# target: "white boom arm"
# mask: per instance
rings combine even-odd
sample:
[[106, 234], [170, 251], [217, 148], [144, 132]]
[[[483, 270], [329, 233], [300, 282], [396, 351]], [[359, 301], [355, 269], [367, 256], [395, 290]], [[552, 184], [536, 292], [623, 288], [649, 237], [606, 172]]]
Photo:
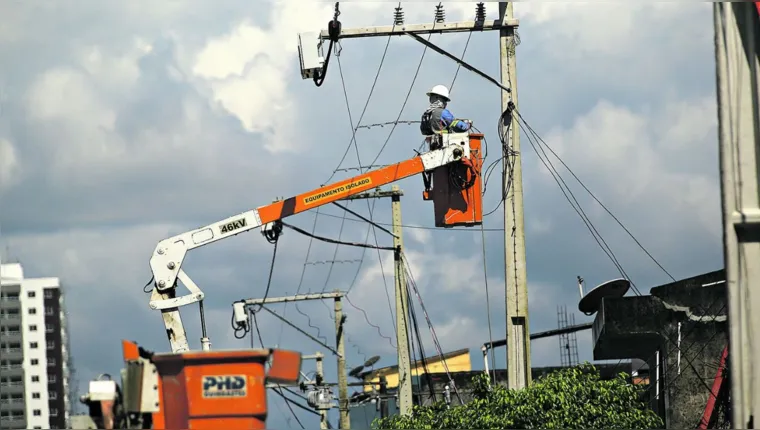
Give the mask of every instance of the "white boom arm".
[[[464, 133], [442, 134], [443, 146], [408, 160], [328, 185], [288, 199], [243, 212], [200, 228], [176, 235], [158, 243], [150, 260], [150, 265], [154, 281], [154, 288], [150, 303], [152, 309], [161, 311], [173, 352], [187, 351], [189, 346], [178, 308], [196, 302], [202, 302], [204, 294], [200, 289], [181, 268], [184, 258], [189, 250], [261, 227], [263, 232], [267, 224], [362, 192], [440, 167], [470, 156], [469, 133]], [[191, 294], [176, 297], [177, 279], [184, 284]]]

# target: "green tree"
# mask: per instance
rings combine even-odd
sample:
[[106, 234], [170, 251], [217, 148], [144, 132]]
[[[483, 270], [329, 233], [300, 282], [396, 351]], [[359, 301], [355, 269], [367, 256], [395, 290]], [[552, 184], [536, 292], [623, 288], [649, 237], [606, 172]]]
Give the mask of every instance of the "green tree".
[[601, 380], [598, 370], [589, 363], [577, 367], [559, 370], [536, 380], [527, 388], [520, 390], [510, 390], [500, 385], [489, 386], [488, 376], [481, 374], [474, 378], [474, 399], [466, 404], [449, 408], [442, 402], [426, 407], [415, 406], [410, 416], [393, 416], [373, 421], [373, 429], [503, 429], [535, 428], [556, 429], [584, 428], [651, 429], [663, 427], [663, 422], [642, 400], [642, 388], [627, 382], [625, 373], [621, 373], [611, 380]]

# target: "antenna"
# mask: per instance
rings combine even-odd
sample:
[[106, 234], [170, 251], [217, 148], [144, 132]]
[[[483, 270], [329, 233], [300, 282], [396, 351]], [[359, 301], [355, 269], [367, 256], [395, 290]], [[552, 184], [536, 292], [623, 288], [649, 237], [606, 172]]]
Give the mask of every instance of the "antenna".
[[361, 380], [361, 373], [365, 368], [369, 368], [371, 367], [380, 360], [380, 356], [372, 356], [362, 364], [352, 369], [348, 374], [348, 375]]
[[584, 296], [581, 299], [577, 308], [586, 315], [591, 315], [597, 312], [599, 309], [602, 299], [606, 297], [623, 297], [627, 292], [630, 287], [630, 281], [621, 278], [608, 281], [599, 285], [591, 290]]
[[584, 293], [583, 288], [584, 284], [584, 280], [581, 276], [577, 276], [578, 287], [579, 289], [580, 295], [580, 299], [583, 299]]

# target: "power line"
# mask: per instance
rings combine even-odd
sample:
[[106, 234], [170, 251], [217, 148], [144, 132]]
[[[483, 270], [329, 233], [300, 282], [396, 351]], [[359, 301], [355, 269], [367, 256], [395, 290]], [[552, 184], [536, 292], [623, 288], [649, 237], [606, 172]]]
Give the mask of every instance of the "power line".
[[291, 403], [295, 404], [297, 406], [310, 412], [316, 412], [304, 407], [298, 403], [287, 397], [278, 389], [274, 387], [273, 391], [285, 400], [285, 403], [294, 418], [301, 428], [305, 430], [305, 427], [297, 416], [292, 408]]
[[[426, 226], [412, 225], [402, 224], [401, 227], [407, 229], [433, 230], [438, 231], [455, 231], [475, 233], [479, 233], [481, 229], [475, 229], [462, 227], [458, 228], [444, 227], [430, 227]], [[320, 216], [322, 216], [341, 219], [342, 217], [337, 215], [325, 213], [321, 213]], [[504, 231], [504, 228], [483, 228], [484, 231]], [[364, 221], [350, 218], [346, 218], [347, 221], [354, 222], [364, 223]], [[384, 226], [392, 226], [392, 223], [385, 223], [374, 221], [376, 224]]]
[[[389, 133], [380, 150], [376, 156], [370, 164], [371, 165], [375, 163], [383, 152], [395, 130], [397, 123], [402, 115], [407, 103], [415, 84], [421, 68], [426, 53], [428, 48], [425, 46], [419, 62], [408, 91], [398, 115]], [[437, 20], [433, 20], [433, 28], [434, 30], [437, 23]], [[428, 35], [428, 42], [432, 36], [432, 33]]]
[[[578, 177], [565, 163], [556, 153], [532, 128], [528, 123], [523, 121], [526, 126], [534, 135], [557, 159], [568, 171], [584, 189], [617, 223], [634, 241], [651, 260], [669, 277], [675, 282], [676, 280], [651, 254], [619, 219], [594, 195]], [[521, 114], [517, 112], [518, 116], [522, 119]]]
[[[360, 115], [359, 124], [363, 118], [365, 112], [371, 98], [386, 56], [391, 37], [389, 36], [377, 70], [375, 76], [374, 81], [367, 98], [362, 114]], [[311, 250], [311, 246], [313, 242], [313, 238], [310, 238], [304, 263], [296, 294], [298, 294], [302, 288], [306, 267]], [[352, 133], [352, 138], [349, 142], [343, 156], [330, 176], [325, 182], [329, 182], [334, 176], [341, 165], [351, 147], [352, 143], [355, 143], [355, 129]], [[319, 214], [319, 208], [317, 208], [315, 214], [315, 219], [312, 228], [312, 234], [316, 233], [316, 226]], [[281, 324], [278, 338], [278, 342], [281, 340], [284, 328], [284, 324]], [[305, 315], [298, 307], [298, 303], [295, 303], [296, 310], [303, 315]], [[287, 302], [283, 311], [283, 317], [287, 309]], [[339, 56], [337, 56], [340, 70], [341, 68]], [[361, 268], [361, 262], [358, 267]], [[310, 323], [309, 321], [309, 326], [313, 327]]]
[[[534, 141], [534, 136], [526, 132], [526, 136], [530, 144], [533, 148], [538, 158], [550, 173], [568, 202], [579, 216], [597, 243], [603, 251], [613, 263], [620, 273], [624, 277], [630, 281], [630, 278], [624, 270], [609, 246], [588, 217], [580, 204], [565, 182], [556, 170], [550, 160], [541, 155]], [[524, 119], [518, 115], [520, 120], [518, 122], [522, 130], [527, 131], [523, 125]], [[642, 295], [633, 282], [630, 283], [637, 295]]]

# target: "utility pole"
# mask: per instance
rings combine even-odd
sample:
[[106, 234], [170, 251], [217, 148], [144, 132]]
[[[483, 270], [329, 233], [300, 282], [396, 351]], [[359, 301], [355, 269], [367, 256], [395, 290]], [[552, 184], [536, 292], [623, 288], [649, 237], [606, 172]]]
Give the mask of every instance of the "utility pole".
[[[521, 165], [519, 158], [514, 158], [513, 183], [510, 192], [510, 203], [505, 202], [505, 233], [507, 268], [506, 278], [507, 290], [507, 338], [508, 383], [510, 388], [520, 388], [530, 383], [530, 352], [524, 242]], [[501, 69], [502, 85], [512, 89], [513, 102], [517, 106], [517, 95], [514, 41], [515, 30], [519, 25], [519, 21], [513, 18], [512, 2], [499, 2], [500, 17], [496, 20], [486, 20], [485, 4], [479, 2], [475, 11], [476, 18], [472, 21], [446, 22], [443, 10], [436, 8], [434, 23], [422, 24], [405, 24], [401, 7], [397, 7], [393, 19], [394, 25], [342, 28], [336, 39], [415, 35], [493, 31], [500, 31]], [[511, 134], [508, 141], [512, 150], [519, 151], [518, 129], [517, 121], [513, 120], [510, 130]], [[313, 36], [320, 42], [330, 41], [330, 33], [326, 28], [317, 35], [303, 33], [301, 37], [306, 41]], [[502, 92], [502, 106], [504, 111], [510, 99], [508, 93]], [[509, 165], [505, 165], [505, 170], [508, 174]], [[403, 340], [399, 339], [399, 350]]]
[[[233, 303], [233, 317], [237, 327], [247, 324], [247, 313], [245, 308], [249, 306], [260, 306], [260, 310], [264, 310], [279, 319], [316, 343], [329, 350], [337, 359], [340, 423], [339, 427], [343, 429], [350, 429], [348, 387], [345, 365], [344, 326], [346, 318], [342, 311], [342, 304], [341, 299], [346, 293], [336, 290], [332, 292], [313, 293], [279, 297], [270, 297], [263, 299], [246, 299]], [[266, 305], [298, 301], [321, 300], [334, 299], [336, 338], [336, 348], [333, 348], [297, 326], [277, 313], [269, 309]], [[318, 353], [308, 356], [302, 356], [302, 359], [315, 359], [317, 369], [316, 388], [333, 385], [324, 382], [323, 363], [323, 354]], [[320, 428], [328, 429], [327, 410], [318, 407], [320, 415]], [[267, 388], [278, 388], [280, 384], [267, 384]]]
[[714, 15], [721, 178], [724, 237], [724, 249], [729, 316], [730, 357], [732, 429], [756, 428], [758, 422], [753, 420], [760, 415], [760, 367], [756, 360], [760, 353], [760, 344], [753, 332], [760, 324], [760, 206], [760, 119], [757, 112], [760, 76], [760, 7], [754, 2], [718, 2], [713, 5]]
[[385, 418], [388, 417], [388, 400], [387, 383], [387, 379], [385, 375], [381, 375], [379, 379], [380, 384], [378, 401], [379, 405], [381, 418]]
[[[404, 342], [398, 342], [398, 356], [399, 380], [398, 387], [399, 409], [401, 415], [411, 415], [413, 403], [411, 368], [408, 338], [408, 319], [409, 311], [408, 294], [404, 264], [402, 257], [403, 242], [402, 237], [401, 204], [399, 195], [392, 195], [392, 218], [394, 255], [396, 296], [396, 334], [398, 340], [404, 340]], [[391, 191], [399, 192], [398, 186], [394, 185]]]
[[[317, 353], [316, 358], [316, 375], [317, 389], [320, 388], [324, 381], [323, 360], [323, 356], [321, 353]], [[320, 430], [328, 429], [328, 423], [327, 410], [320, 410]]]
[[408, 325], [409, 305], [405, 272], [401, 252], [403, 247], [400, 197], [404, 194], [397, 185], [393, 185], [390, 191], [377, 190], [348, 197], [347, 200], [373, 198], [391, 197], [392, 203], [392, 228], [394, 252], [394, 268], [396, 311], [396, 333], [399, 375], [398, 390], [398, 408], [401, 415], [407, 415], [411, 414], [413, 403], [410, 352], [408, 332]]
[[[518, 118], [514, 114], [506, 141], [508, 146], [503, 149], [503, 183], [504, 191], [509, 190], [503, 203], [504, 208], [506, 315], [507, 384], [509, 389], [518, 389], [526, 387], [531, 381], [530, 342], [529, 334], [527, 281], [525, 257], [525, 241], [523, 215], [523, 190]], [[503, 86], [511, 89], [511, 93], [501, 91], [502, 111], [506, 111], [510, 101], [518, 107], [515, 55], [515, 27], [503, 26], [500, 31], [500, 50], [501, 82]], [[513, 2], [499, 2], [499, 15], [501, 21], [513, 19]]]
[[342, 302], [340, 297], [336, 297], [334, 301], [335, 324], [336, 330], [336, 340], [337, 350], [339, 355], [337, 361], [339, 401], [339, 415], [340, 413], [339, 426], [340, 429], [350, 429], [349, 406], [347, 379], [345, 368], [345, 363], [344, 324], [346, 317], [343, 313], [342, 308]]

